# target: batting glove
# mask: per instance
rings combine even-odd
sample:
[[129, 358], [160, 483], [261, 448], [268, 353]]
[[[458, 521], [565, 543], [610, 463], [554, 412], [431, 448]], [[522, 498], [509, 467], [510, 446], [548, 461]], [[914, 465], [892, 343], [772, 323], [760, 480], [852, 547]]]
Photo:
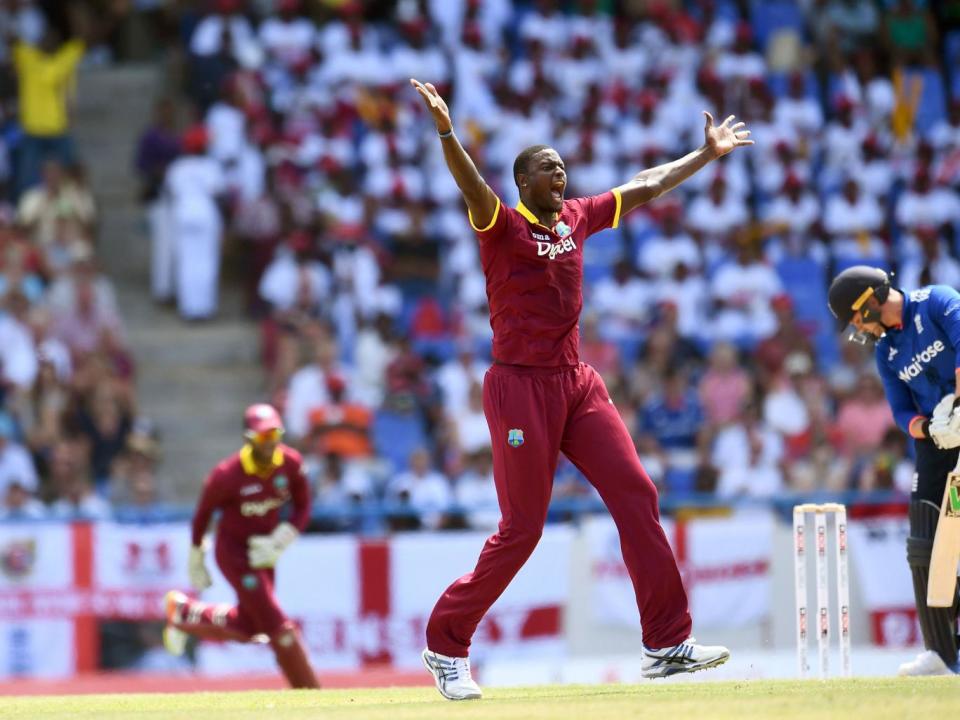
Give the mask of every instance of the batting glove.
[[289, 523], [283, 522], [278, 525], [270, 535], [261, 535], [251, 536], [248, 540], [248, 562], [252, 568], [273, 568], [276, 564], [284, 550], [297, 539], [299, 533], [295, 527]]
[[960, 447], [960, 414], [955, 407], [956, 399], [955, 394], [951, 393], [944, 396], [934, 409], [932, 414], [927, 432], [937, 447], [941, 449], [949, 449]]
[[212, 584], [212, 580], [208, 571], [205, 565], [204, 552], [204, 548], [201, 544], [200, 546], [191, 546], [188, 558], [188, 575], [190, 583], [196, 590], [201, 591], [209, 588]]

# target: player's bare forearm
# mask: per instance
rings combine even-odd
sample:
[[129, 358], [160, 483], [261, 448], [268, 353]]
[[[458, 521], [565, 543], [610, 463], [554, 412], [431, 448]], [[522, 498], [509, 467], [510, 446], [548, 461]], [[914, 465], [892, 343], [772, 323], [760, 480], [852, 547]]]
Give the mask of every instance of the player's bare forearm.
[[486, 227], [490, 222], [496, 209], [497, 198], [478, 171], [475, 164], [454, 133], [440, 139], [446, 164], [460, 191], [477, 227]]
[[717, 157], [714, 151], [705, 145], [692, 152], [676, 160], [639, 172], [627, 183], [618, 188], [621, 195], [622, 207], [621, 213], [625, 213], [664, 194], [686, 180]]
[[743, 122], [735, 122], [735, 117], [731, 114], [720, 125], [715, 125], [712, 115], [704, 110], [705, 125], [704, 130], [704, 143], [701, 147], [679, 159], [638, 173], [630, 182], [619, 188], [622, 204], [620, 213], [626, 213], [638, 206], [664, 194], [684, 181], [713, 160], [723, 156], [738, 147], [752, 145], [753, 141], [749, 137], [750, 133]]
[[410, 82], [422, 99], [436, 126], [442, 145], [445, 160], [449, 170], [463, 196], [475, 224], [479, 227], [486, 227], [492, 219], [497, 206], [497, 198], [481, 176], [474, 163], [453, 132], [453, 126], [448, 107], [436, 88], [430, 83], [423, 83], [411, 77]]

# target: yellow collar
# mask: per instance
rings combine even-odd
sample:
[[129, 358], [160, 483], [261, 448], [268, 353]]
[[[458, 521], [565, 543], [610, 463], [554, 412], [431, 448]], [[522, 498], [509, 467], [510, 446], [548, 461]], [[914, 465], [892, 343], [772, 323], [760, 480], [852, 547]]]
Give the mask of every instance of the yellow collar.
[[268, 475], [283, 464], [283, 453], [279, 447], [274, 451], [270, 465], [266, 467], [259, 466], [253, 456], [252, 448], [249, 444], [245, 444], [239, 452], [240, 461], [244, 472], [249, 475], [256, 475], [264, 477]]
[[[543, 227], [548, 227], [541, 223], [535, 214], [527, 208], [521, 200], [517, 204], [515, 208], [529, 223]], [[559, 218], [559, 212], [558, 214], [558, 220]]]

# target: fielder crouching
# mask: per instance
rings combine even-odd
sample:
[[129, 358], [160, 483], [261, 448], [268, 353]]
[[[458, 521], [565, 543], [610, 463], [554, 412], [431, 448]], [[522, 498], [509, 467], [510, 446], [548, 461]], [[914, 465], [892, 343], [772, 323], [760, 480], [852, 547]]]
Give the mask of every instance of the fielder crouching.
[[[274, 594], [275, 566], [282, 552], [296, 539], [309, 520], [310, 494], [299, 453], [280, 443], [283, 429], [279, 413], [269, 404], [251, 405], [244, 414], [245, 442], [243, 449], [218, 463], [206, 480], [192, 523], [192, 545], [189, 558], [189, 580], [199, 592], [213, 584], [205, 564], [203, 538], [214, 510], [220, 510], [214, 555], [218, 566], [237, 594], [237, 605], [203, 603], [175, 590], [166, 595], [167, 626], [164, 632], [164, 645], [173, 654], [183, 653], [187, 634], [213, 640], [254, 642], [266, 637], [285, 677], [293, 688], [319, 688], [296, 626], [284, 613]], [[280, 522], [279, 509], [290, 501], [292, 513], [288, 522]]]
[[932, 548], [947, 476], [957, 464], [960, 442], [960, 293], [945, 285], [931, 285], [909, 292], [892, 287], [889, 276], [881, 269], [857, 265], [838, 274], [829, 288], [828, 304], [841, 330], [853, 325], [848, 340], [863, 343], [875, 343], [875, 361], [897, 424], [915, 440], [916, 468], [909, 506], [910, 535], [907, 541], [907, 559], [913, 579], [916, 607], [926, 650], [915, 660], [900, 666], [899, 675], [938, 675], [958, 672], [957, 597], [950, 608], [927, 607], [927, 589]]

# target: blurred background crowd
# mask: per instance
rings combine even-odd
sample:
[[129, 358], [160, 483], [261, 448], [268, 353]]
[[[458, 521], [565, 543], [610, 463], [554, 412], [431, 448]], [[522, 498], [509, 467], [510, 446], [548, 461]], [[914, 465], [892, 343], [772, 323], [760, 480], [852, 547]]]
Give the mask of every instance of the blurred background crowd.
[[[745, 120], [757, 145], [722, 160], [585, 245], [581, 354], [603, 377], [664, 500], [766, 498], [813, 492], [908, 492], [912, 473], [909, 442], [894, 425], [868, 349], [840, 341], [824, 303], [830, 276], [863, 262], [895, 271], [898, 287], [960, 281], [960, 3], [852, 0], [533, 1], [405, 0], [360, 3], [281, 0], [116, 3], [95, 14], [64, 13], [58, 27], [31, 2], [3, 3], [4, 122], [3, 303], [1, 352], [5, 414], [0, 419], [0, 481], [7, 513], [109, 513], [111, 504], [157, 507], [158, 436], [136, 410], [132, 362], [108, 280], [96, 272], [97, 208], [74, 156], [68, 122], [31, 124], [30, 108], [55, 96], [67, 101], [79, 60], [109, 62], [113, 27], [134, 12], [149, 18], [162, 47], [182, 59], [175, 94], [157, 101], [155, 121], [143, 133], [135, 158], [151, 242], [151, 294], [192, 323], [217, 323], [219, 283], [242, 281], [248, 318], [261, 327], [264, 396], [283, 411], [288, 441], [305, 453], [315, 491], [317, 529], [411, 528], [490, 527], [498, 517], [481, 391], [492, 337], [476, 243], [429, 118], [407, 79], [433, 82], [450, 105], [458, 134], [492, 188], [510, 205], [516, 202], [512, 160], [525, 145], [549, 143], [566, 159], [569, 197], [603, 192], [702, 143], [703, 111]], [[596, 494], [572, 464], [560, 460], [552, 518], [596, 505]], [[224, 254], [241, 258], [242, 278], [220, 277]]]

